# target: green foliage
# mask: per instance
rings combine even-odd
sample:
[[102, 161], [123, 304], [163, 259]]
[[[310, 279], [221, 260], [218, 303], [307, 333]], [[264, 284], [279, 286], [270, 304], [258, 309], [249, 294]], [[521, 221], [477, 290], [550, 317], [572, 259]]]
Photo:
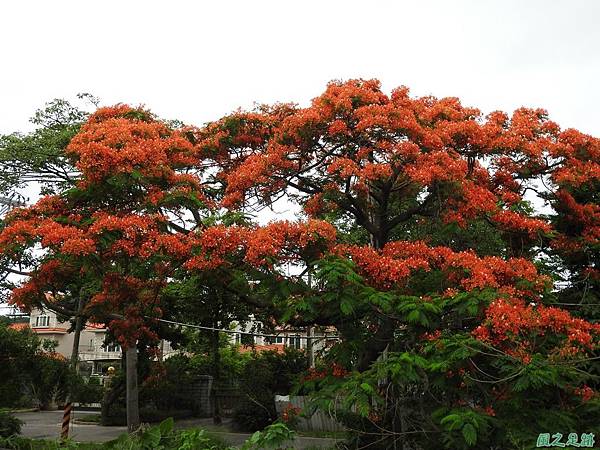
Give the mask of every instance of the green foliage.
[[[401, 414], [405, 421], [418, 421], [425, 434], [413, 433], [407, 441], [412, 445], [427, 449], [488, 448], [495, 445], [501, 448], [530, 448], [540, 430], [567, 430], [584, 429], [589, 432], [596, 432], [600, 410], [600, 399], [583, 400], [561, 399], [557, 402], [557, 392], [590, 380], [594, 376], [568, 364], [556, 364], [541, 355], [534, 355], [528, 364], [475, 340], [469, 333], [450, 333], [446, 331], [434, 339], [421, 341], [414, 345], [411, 351], [391, 351], [376, 361], [364, 372], [353, 371], [341, 378], [328, 376], [305, 382], [302, 388], [305, 393], [312, 394], [313, 405], [327, 411], [335, 411], [337, 418], [355, 433], [353, 442], [357, 445], [370, 445], [374, 448], [388, 448], [389, 443], [379, 435], [382, 429], [401, 430], [402, 425], [397, 419]], [[463, 406], [439, 408], [443, 403]], [[569, 402], [570, 408], [563, 408], [560, 401]], [[497, 402], [496, 397], [504, 397], [502, 402]]]
[[[224, 377], [230, 377], [237, 380], [242, 375], [245, 366], [252, 358], [252, 354], [247, 352], [242, 354], [237, 346], [227, 345], [219, 349], [219, 355], [220, 370]], [[213, 359], [207, 354], [197, 354], [192, 356], [189, 361], [191, 371], [196, 374], [201, 374], [210, 375], [214, 371], [212, 367], [214, 363]]]
[[479, 442], [486, 442], [489, 436], [490, 424], [492, 420], [489, 416], [477, 413], [471, 409], [455, 409], [449, 410], [442, 408], [433, 413], [434, 420], [439, 421], [439, 424], [445, 432], [442, 439], [446, 448], [453, 449], [464, 449], [473, 447]]
[[246, 442], [242, 447], [243, 450], [281, 449], [283, 445], [294, 439], [295, 433], [284, 424], [279, 422], [268, 426], [262, 431], [255, 432]]
[[192, 382], [195, 376], [189, 358], [184, 355], [178, 354], [166, 359], [163, 363], [161, 369], [161, 375], [155, 382], [144, 385], [140, 391], [140, 404], [151, 405], [157, 410], [167, 411], [178, 410], [192, 410], [193, 406], [187, 388]]
[[275, 352], [265, 352], [257, 353], [246, 363], [240, 378], [240, 388], [243, 398], [234, 410], [234, 420], [238, 428], [247, 431], [261, 430], [277, 419], [275, 408], [274, 398], [275, 394], [286, 395], [290, 393], [300, 374], [307, 369], [307, 358], [302, 352], [286, 347], [283, 355]]
[[23, 422], [6, 411], [0, 410], [0, 437], [4, 438], [20, 434]]
[[[60, 189], [73, 185], [77, 177], [77, 173], [71, 160], [65, 155], [65, 149], [70, 141], [87, 117], [88, 113], [67, 101], [62, 99], [54, 99], [46, 104], [42, 109], [37, 110], [31, 121], [37, 127], [33, 132], [26, 134], [15, 133], [8, 135], [0, 136], [0, 193], [10, 196], [28, 183], [33, 181], [41, 183], [41, 189], [43, 193], [55, 192]], [[97, 101], [88, 94], [81, 94], [79, 99]]]
[[3, 363], [0, 366], [0, 379], [3, 380], [0, 384], [0, 406], [16, 406], [23, 394], [26, 385], [25, 380], [32, 374], [35, 369], [35, 362], [40, 342], [37, 336], [28, 330], [19, 331], [9, 328], [5, 322], [4, 324], [0, 324], [0, 359]]
[[98, 378], [90, 378], [86, 380], [78, 376], [71, 385], [72, 400], [84, 404], [99, 403], [102, 401], [104, 389], [100, 384]]
[[60, 449], [87, 450], [233, 450], [221, 440], [211, 435], [206, 431], [201, 429], [175, 430], [173, 418], [169, 418], [156, 426], [143, 429], [139, 432], [134, 434], [124, 434], [115, 440], [104, 443], [77, 443], [70, 440], [60, 442], [45, 440], [36, 440], [14, 437], [6, 439], [0, 439], [0, 446], [12, 450], [56, 450]]
[[65, 400], [71, 385], [77, 377], [69, 366], [67, 361], [56, 354], [49, 356], [43, 354], [37, 356], [34, 361], [35, 369], [29, 375], [29, 389], [31, 394], [37, 401], [42, 409], [48, 407], [52, 401], [59, 403]]
[[9, 328], [6, 323], [0, 325], [0, 361], [11, 362], [7, 364], [0, 364], [0, 377], [3, 381], [0, 385], [0, 406], [12, 407], [17, 406], [22, 406], [23, 396], [27, 395], [36, 406], [46, 407], [53, 399], [59, 400], [65, 397], [69, 384], [73, 381], [75, 376], [69, 367], [67, 361], [53, 353], [44, 351], [44, 343], [29, 329], [16, 330]]

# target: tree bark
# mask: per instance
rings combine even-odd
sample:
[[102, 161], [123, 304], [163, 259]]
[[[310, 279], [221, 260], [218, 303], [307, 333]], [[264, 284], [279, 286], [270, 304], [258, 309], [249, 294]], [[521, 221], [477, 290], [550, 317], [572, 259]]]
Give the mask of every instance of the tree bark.
[[307, 339], [306, 348], [308, 361], [308, 365], [311, 369], [315, 367], [315, 361], [314, 344], [313, 346], [314, 329], [311, 325], [307, 329]]
[[[81, 331], [85, 322], [82, 314], [83, 310], [83, 300], [81, 294], [78, 299], [77, 312], [75, 322], [74, 337], [70, 362], [70, 366], [75, 373], [79, 374], [79, 365], [78, 361], [79, 353], [79, 347]], [[64, 410], [63, 417], [63, 429], [61, 434], [61, 438], [66, 439], [69, 433], [69, 423], [71, 418], [72, 402], [74, 397], [73, 392], [73, 386], [70, 386], [67, 391], [63, 406]]]
[[70, 362], [72, 368], [79, 374], [79, 366], [78, 362], [79, 354], [80, 336], [85, 322], [82, 314], [83, 306], [83, 301], [81, 296], [78, 301], [77, 313], [75, 321], [74, 337], [72, 350]]
[[132, 433], [138, 430], [140, 426], [139, 405], [138, 378], [137, 369], [138, 355], [136, 345], [131, 345], [125, 350], [126, 356], [126, 411], [128, 432]]

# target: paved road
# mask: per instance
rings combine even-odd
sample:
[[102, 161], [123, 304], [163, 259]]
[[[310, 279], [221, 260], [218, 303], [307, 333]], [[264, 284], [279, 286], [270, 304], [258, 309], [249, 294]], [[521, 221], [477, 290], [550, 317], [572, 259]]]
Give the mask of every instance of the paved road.
[[[22, 428], [22, 436], [38, 439], [54, 439], [59, 438], [62, 418], [62, 411], [40, 411], [36, 412], [16, 413], [15, 416], [25, 422]], [[116, 438], [127, 431], [126, 427], [117, 426], [105, 427], [97, 425], [72, 424], [71, 423], [70, 437], [79, 442], [105, 442]], [[220, 437], [232, 446], [240, 446], [251, 434], [228, 432], [224, 426], [223, 431], [217, 431], [212, 423], [212, 419], [186, 419], [176, 423], [177, 428], [188, 428], [197, 427], [206, 428], [213, 434]], [[298, 436], [293, 443], [295, 449], [316, 448], [330, 449], [336, 444], [334, 439]], [[98, 414], [94, 412], [75, 411], [74, 418], [84, 418], [86, 414]]]
[[[18, 413], [14, 415], [25, 422], [22, 428], [22, 435], [26, 437], [41, 439], [55, 439], [60, 436], [62, 417], [62, 411], [41, 411], [35, 412]], [[103, 442], [114, 439], [121, 434], [127, 431], [127, 427], [103, 427], [96, 425], [82, 425], [71, 423], [70, 435], [74, 440], [82, 442]], [[83, 418], [87, 414], [98, 414], [94, 412], [75, 411], [74, 418]]]

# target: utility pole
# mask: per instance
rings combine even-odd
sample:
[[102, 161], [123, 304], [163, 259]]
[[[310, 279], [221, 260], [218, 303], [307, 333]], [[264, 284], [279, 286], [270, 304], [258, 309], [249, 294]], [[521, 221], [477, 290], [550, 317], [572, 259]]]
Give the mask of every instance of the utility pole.
[[[312, 326], [307, 327], [307, 343], [306, 347], [307, 351], [308, 361], [309, 368], [315, 368], [314, 347], [313, 342], [314, 330]], [[308, 274], [308, 278], [307, 282], [310, 290], [312, 287], [312, 278], [311, 273], [309, 268]]]
[[307, 347], [308, 363], [310, 368], [314, 368], [315, 366], [314, 349], [313, 342], [314, 330], [312, 326], [307, 327]]

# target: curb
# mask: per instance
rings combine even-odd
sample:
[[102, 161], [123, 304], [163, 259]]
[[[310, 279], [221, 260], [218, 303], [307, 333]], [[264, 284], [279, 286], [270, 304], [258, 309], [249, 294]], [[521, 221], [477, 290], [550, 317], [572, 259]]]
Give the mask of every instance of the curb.
[[75, 419], [71, 421], [71, 423], [81, 425], [95, 425], [100, 426], [100, 423], [98, 422], [88, 421]]

